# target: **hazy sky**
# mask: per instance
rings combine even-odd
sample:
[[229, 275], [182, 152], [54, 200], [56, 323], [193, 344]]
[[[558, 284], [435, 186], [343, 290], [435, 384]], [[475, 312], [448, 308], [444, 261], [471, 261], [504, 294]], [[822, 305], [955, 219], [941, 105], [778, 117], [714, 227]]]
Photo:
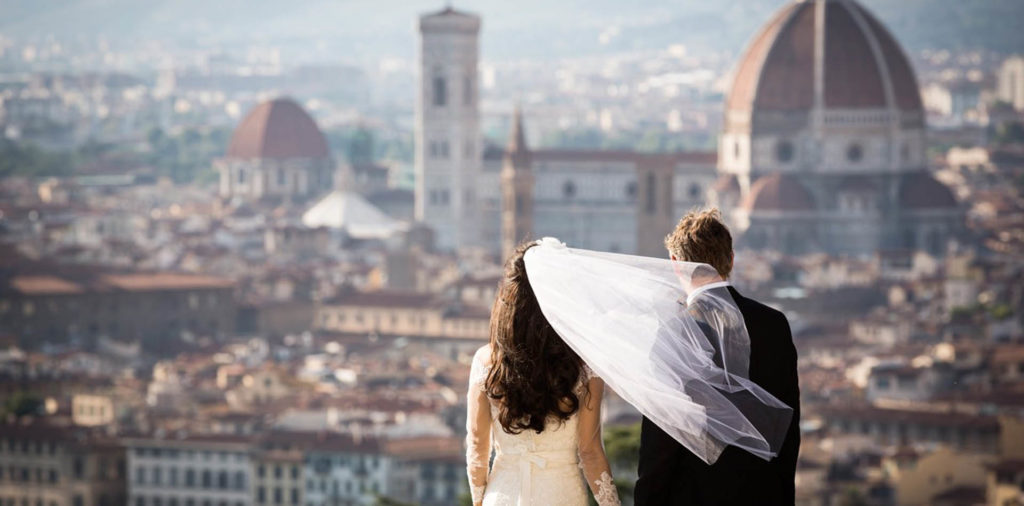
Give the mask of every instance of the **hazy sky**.
[[[0, 33], [20, 38], [53, 35], [65, 40], [92, 38], [101, 33], [116, 44], [158, 41], [173, 47], [221, 47], [230, 51], [261, 44], [283, 47], [290, 61], [325, 58], [336, 61], [369, 62], [384, 56], [412, 57], [415, 53], [415, 22], [417, 14], [442, 8], [445, 2], [418, 0], [111, 0], [0, 0]], [[591, 54], [634, 48], [658, 48], [679, 42], [695, 50], [737, 51], [784, 0], [556, 0], [478, 0], [453, 3], [455, 7], [481, 14], [484, 19], [483, 47], [485, 59], [560, 57]], [[972, 44], [1024, 49], [1024, 37], [1016, 25], [1024, 16], [1024, 0], [864, 0], [865, 4], [896, 32], [897, 38], [912, 48]]]

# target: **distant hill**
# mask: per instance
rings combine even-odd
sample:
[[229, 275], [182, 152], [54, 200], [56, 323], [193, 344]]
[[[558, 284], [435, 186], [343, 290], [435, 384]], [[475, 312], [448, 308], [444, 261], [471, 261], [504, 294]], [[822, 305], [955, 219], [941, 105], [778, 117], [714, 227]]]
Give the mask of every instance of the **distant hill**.
[[[373, 61], [384, 56], [414, 57], [416, 14], [441, 8], [442, 1], [406, 0], [306, 0], [298, 2], [267, 0], [5, 0], [0, 3], [0, 34], [41, 39], [51, 34], [62, 40], [88, 39], [102, 34], [113, 44], [134, 44], [141, 40], [157, 40], [179, 47], [216, 47], [232, 50], [257, 44], [282, 46], [290, 59]], [[695, 50], [738, 52], [768, 16], [785, 2], [781, 0], [717, 0], [709, 2], [687, 0], [668, 6], [663, 0], [641, 0], [626, 2], [618, 0], [480, 0], [465, 2], [465, 8], [484, 15], [484, 51], [489, 59], [536, 58], [599, 54], [615, 50], [657, 48], [679, 42]], [[938, 48], [980, 48], [1003, 52], [1024, 51], [1024, 31], [1018, 26], [1024, 17], [1024, 0], [863, 0], [909, 49]]]

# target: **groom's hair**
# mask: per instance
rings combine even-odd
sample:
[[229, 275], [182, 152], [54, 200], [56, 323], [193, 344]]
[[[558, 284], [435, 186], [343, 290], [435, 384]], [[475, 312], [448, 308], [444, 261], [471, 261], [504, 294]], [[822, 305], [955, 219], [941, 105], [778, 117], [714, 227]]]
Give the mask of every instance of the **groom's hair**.
[[732, 269], [733, 257], [732, 237], [728, 229], [722, 220], [721, 214], [717, 208], [692, 211], [683, 216], [672, 233], [665, 237], [665, 245], [669, 252], [679, 260], [691, 262], [705, 263], [714, 267], [723, 278], [728, 278]]

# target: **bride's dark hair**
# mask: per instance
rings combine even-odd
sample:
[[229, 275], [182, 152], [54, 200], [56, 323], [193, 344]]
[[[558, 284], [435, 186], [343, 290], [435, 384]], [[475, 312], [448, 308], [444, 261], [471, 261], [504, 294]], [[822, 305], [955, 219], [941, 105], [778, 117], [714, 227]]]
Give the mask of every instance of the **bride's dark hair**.
[[491, 368], [484, 384], [489, 397], [498, 401], [498, 421], [507, 433], [517, 434], [528, 429], [541, 433], [549, 416], [556, 417], [561, 424], [579, 410], [581, 400], [576, 390], [583, 367], [581, 359], [557, 334], [543, 315], [528, 278], [524, 260], [525, 252], [535, 244], [530, 242], [519, 245], [507, 262], [504, 275], [491, 313], [490, 328]]

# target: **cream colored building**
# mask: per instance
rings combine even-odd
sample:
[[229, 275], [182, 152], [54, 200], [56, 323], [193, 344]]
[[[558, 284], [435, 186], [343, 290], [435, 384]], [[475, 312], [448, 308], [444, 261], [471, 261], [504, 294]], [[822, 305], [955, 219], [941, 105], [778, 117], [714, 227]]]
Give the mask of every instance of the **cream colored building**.
[[299, 506], [304, 504], [304, 490], [305, 486], [303, 470], [303, 452], [294, 450], [266, 450], [254, 456], [253, 506], [276, 505]]
[[321, 303], [316, 312], [315, 324], [317, 329], [349, 334], [380, 335], [417, 338], [432, 338], [481, 341], [489, 337], [489, 310], [485, 307], [471, 306], [448, 300], [432, 294], [378, 291], [374, 292], [355, 292], [344, 294]]
[[1024, 111], [1024, 57], [1018, 56], [1012, 56], [1004, 61], [998, 72], [998, 86], [997, 93], [999, 99], [1012, 105], [1015, 110]]
[[118, 414], [116, 410], [115, 402], [112, 396], [99, 394], [77, 394], [72, 397], [72, 420], [75, 425], [91, 427], [110, 425], [116, 421]]
[[914, 465], [901, 468], [895, 477], [897, 504], [901, 506], [933, 505], [933, 497], [954, 489], [966, 487], [984, 489], [987, 483], [986, 464], [993, 462], [993, 455], [966, 453], [959, 453], [944, 447], [917, 460]]

